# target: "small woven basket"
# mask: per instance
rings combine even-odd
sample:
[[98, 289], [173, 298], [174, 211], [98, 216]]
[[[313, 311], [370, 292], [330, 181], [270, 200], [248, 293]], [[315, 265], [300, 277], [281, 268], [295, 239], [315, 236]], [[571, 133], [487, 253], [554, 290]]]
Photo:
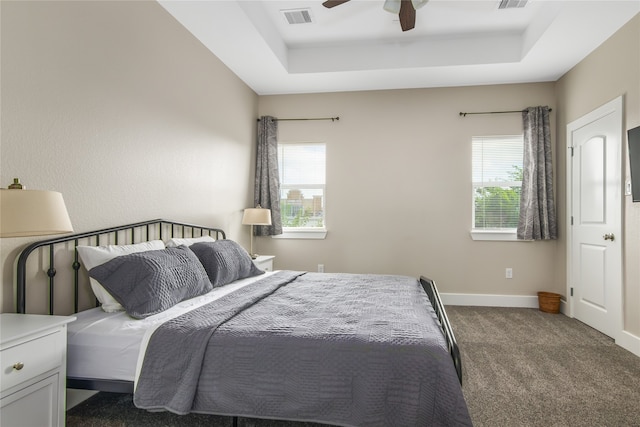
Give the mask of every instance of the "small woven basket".
[[538, 292], [539, 310], [544, 312], [551, 313], [555, 314], [560, 312], [560, 301], [561, 295], [559, 294], [548, 292]]

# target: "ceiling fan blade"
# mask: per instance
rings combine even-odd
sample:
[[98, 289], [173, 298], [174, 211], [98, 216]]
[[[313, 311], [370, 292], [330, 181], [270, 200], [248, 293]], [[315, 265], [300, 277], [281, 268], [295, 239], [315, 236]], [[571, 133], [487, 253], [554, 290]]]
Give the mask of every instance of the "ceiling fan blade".
[[322, 5], [328, 8], [331, 8], [340, 5], [349, 1], [350, 0], [326, 0], [326, 1], [322, 3]]
[[399, 15], [400, 24], [403, 32], [404, 31], [412, 30], [415, 26], [416, 12], [410, 0], [401, 0], [401, 5]]

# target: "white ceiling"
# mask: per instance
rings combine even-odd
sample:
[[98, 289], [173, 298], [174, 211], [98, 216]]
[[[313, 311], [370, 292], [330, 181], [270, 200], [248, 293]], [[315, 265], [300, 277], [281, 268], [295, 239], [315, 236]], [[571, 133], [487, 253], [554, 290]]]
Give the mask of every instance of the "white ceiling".
[[[640, 0], [531, 0], [522, 8], [498, 9], [499, 0], [431, 0], [416, 12], [416, 24], [413, 30], [402, 32], [397, 16], [383, 10], [384, 0], [353, 0], [331, 9], [322, 6], [322, 1], [266, 0], [157, 0], [161, 5], [259, 95], [278, 94], [435, 87], [555, 81], [591, 52], [640, 11]], [[309, 8], [314, 22], [309, 24], [288, 24], [280, 10]]]

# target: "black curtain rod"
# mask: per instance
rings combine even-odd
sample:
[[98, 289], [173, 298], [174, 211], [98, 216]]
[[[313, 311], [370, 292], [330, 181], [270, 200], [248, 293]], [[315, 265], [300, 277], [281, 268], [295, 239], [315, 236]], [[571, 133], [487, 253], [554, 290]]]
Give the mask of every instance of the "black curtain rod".
[[[340, 117], [327, 117], [323, 118], [292, 118], [279, 119], [277, 118], [273, 120], [277, 121], [317, 121], [324, 120], [339, 121]], [[257, 120], [258, 122], [262, 119], [258, 118]]]
[[[465, 117], [468, 115], [474, 115], [495, 114], [500, 114], [517, 113], [521, 113], [525, 111], [526, 110], [513, 110], [509, 111], [501, 111], [481, 112], [460, 112], [459, 115]], [[553, 111], [550, 107], [549, 112]]]

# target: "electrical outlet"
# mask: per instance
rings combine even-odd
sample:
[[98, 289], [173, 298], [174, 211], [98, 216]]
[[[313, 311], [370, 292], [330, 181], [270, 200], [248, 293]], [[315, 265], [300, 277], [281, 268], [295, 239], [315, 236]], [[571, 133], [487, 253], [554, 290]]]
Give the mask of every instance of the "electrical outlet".
[[324, 273], [324, 264], [318, 264], [318, 272], [320, 273]]
[[514, 278], [513, 277], [513, 272], [512, 268], [506, 268], [505, 273], [505, 278], [510, 279]]

